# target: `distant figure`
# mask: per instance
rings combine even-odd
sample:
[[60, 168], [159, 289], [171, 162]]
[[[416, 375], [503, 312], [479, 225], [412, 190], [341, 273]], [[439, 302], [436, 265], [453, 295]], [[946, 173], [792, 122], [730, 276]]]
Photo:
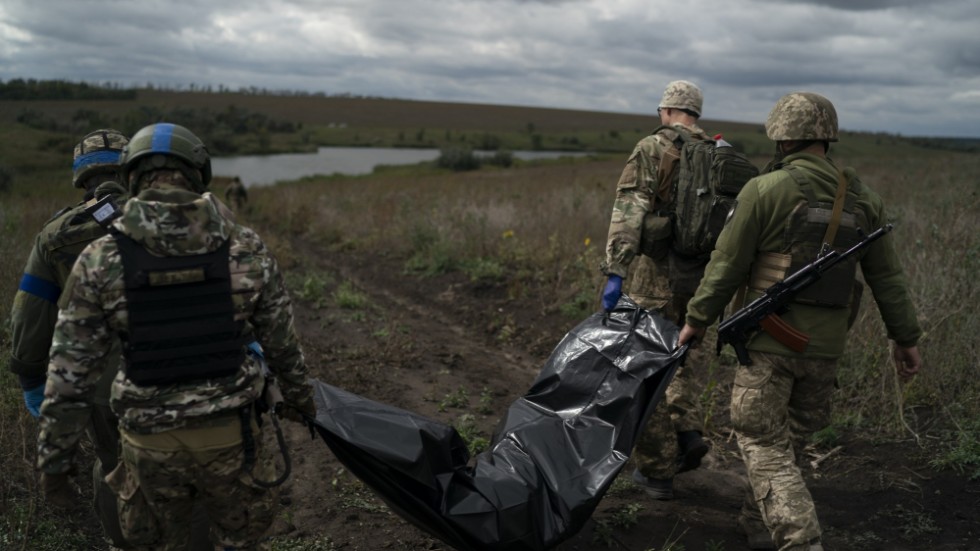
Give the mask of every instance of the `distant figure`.
[[246, 189], [239, 177], [236, 176], [226, 189], [225, 194], [226, 202], [237, 211], [241, 211], [245, 206], [247, 204], [248, 198]]

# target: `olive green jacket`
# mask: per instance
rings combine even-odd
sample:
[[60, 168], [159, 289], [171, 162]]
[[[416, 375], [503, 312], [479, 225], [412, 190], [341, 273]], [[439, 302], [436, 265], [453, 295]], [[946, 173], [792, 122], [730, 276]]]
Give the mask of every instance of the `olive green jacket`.
[[[778, 169], [757, 177], [747, 183], [737, 198], [737, 204], [727, 224], [720, 235], [698, 290], [688, 306], [686, 322], [694, 327], [706, 327], [718, 319], [736, 291], [748, 278], [757, 255], [764, 252], [788, 253], [790, 244], [785, 241], [785, 231], [792, 212], [806, 199], [799, 186], [786, 171]], [[905, 277], [892, 243], [894, 232], [876, 241], [863, 251], [859, 264], [865, 281], [871, 289], [891, 339], [904, 346], [915, 346], [921, 334]], [[788, 312], [781, 315], [784, 321], [810, 337], [809, 345], [802, 354], [792, 351], [764, 332], [757, 333], [748, 343], [747, 349], [796, 357], [835, 359], [844, 352], [849, 309], [793, 304]], [[820, 201], [833, 202], [838, 182], [838, 170], [830, 160], [809, 154], [795, 154], [786, 157], [783, 163], [791, 163], [810, 176], [809, 182]], [[872, 227], [863, 229], [868, 233], [887, 223], [883, 202], [879, 196], [859, 181], [852, 171], [848, 171], [850, 184], [859, 195], [855, 208], [863, 211]], [[747, 303], [760, 295], [749, 291]]]

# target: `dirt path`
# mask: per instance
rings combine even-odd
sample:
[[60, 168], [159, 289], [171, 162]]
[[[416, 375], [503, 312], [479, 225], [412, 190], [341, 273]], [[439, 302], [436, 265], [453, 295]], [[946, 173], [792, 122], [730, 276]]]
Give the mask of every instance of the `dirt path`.
[[[319, 379], [347, 390], [448, 423], [458, 423], [463, 415], [489, 440], [498, 416], [527, 389], [554, 345], [574, 323], [538, 304], [529, 307], [507, 299], [506, 289], [476, 285], [456, 275], [420, 279], [403, 273], [400, 261], [293, 244], [307, 261], [306, 272], [319, 274], [327, 283], [320, 298], [295, 299], [297, 324], [310, 366]], [[980, 550], [980, 482], [949, 472], [932, 472], [911, 442], [870, 444], [854, 434], [839, 442], [842, 447], [805, 472], [821, 518], [827, 550]], [[727, 383], [722, 381], [714, 424], [717, 430], [708, 435], [713, 447], [701, 469], [681, 475], [675, 480], [675, 501], [654, 502], [628, 482], [628, 467], [583, 530], [557, 548], [564, 551], [597, 549], [714, 551], [745, 549], [744, 539], [733, 531], [742, 496], [742, 465], [727, 425]], [[282, 493], [287, 512], [275, 527], [276, 534], [320, 540], [324, 549], [377, 550], [449, 550], [447, 546], [401, 520], [357, 480], [346, 472], [321, 441], [311, 441], [301, 428], [292, 427], [289, 434], [294, 456], [294, 474]], [[366, 299], [360, 308], [338, 308], [330, 295], [345, 281]]]

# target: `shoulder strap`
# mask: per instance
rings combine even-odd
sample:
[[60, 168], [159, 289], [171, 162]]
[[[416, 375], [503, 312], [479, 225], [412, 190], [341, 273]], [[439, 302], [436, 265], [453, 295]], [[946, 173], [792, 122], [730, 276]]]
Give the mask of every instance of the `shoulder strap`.
[[838, 185], [833, 206], [831, 217], [827, 230], [825, 234], [823, 243], [832, 246], [836, 236], [840, 223], [847, 191], [848, 183], [842, 171], [838, 170]]
[[[838, 170], [838, 185], [833, 206], [830, 220], [823, 239], [823, 243], [833, 245], [840, 223], [847, 195], [848, 187], [848, 183], [842, 171]], [[807, 198], [809, 203], [813, 205], [817, 202], [816, 197], [808, 181], [805, 177], [800, 168], [790, 164], [786, 164], [779, 167], [787, 172], [799, 186], [801, 190]]]
[[[655, 129], [652, 133], [654, 135], [664, 131], [666, 136], [675, 146], [665, 151], [661, 158], [657, 168], [658, 183], [657, 196], [660, 201], [665, 204], [669, 203], [673, 198], [672, 196], [674, 175], [680, 160], [680, 151], [688, 137], [679, 129], [671, 126], [661, 125]], [[672, 132], [675, 137], [670, 137]]]

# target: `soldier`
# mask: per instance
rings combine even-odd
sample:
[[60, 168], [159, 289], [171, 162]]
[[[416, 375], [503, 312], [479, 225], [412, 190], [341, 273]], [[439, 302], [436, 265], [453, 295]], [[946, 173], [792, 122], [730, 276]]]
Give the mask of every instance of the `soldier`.
[[[37, 418], [44, 395], [49, 350], [57, 316], [57, 302], [76, 258], [88, 243], [106, 234], [105, 224], [111, 219], [113, 209], [126, 199], [126, 190], [121, 183], [118, 158], [128, 140], [121, 132], [111, 129], [99, 129], [84, 136], [74, 149], [72, 186], [84, 190], [84, 200], [77, 205], [63, 209], [47, 222], [36, 237], [11, 312], [11, 347], [10, 370], [19, 377], [28, 411]], [[118, 547], [126, 546], [119, 529], [115, 497], [104, 481], [104, 476], [117, 465], [119, 439], [116, 419], [109, 407], [109, 391], [118, 361], [113, 361], [97, 384], [92, 400], [91, 416], [87, 431], [96, 453], [93, 469], [96, 511], [107, 537]], [[109, 357], [114, 360], [118, 358], [119, 352], [117, 347]]]
[[260, 539], [273, 522], [278, 494], [267, 482], [275, 478], [274, 451], [264, 444], [269, 423], [258, 426], [255, 408], [265, 383], [259, 358], [245, 353], [249, 342], [261, 340], [272, 378], [281, 385], [285, 416], [297, 421], [316, 416], [304, 358], [294, 329], [291, 306], [277, 262], [253, 230], [236, 224], [227, 209], [206, 189], [211, 177], [210, 157], [203, 143], [185, 127], [163, 123], [141, 128], [121, 154], [122, 174], [133, 196], [110, 228], [110, 234], [88, 245], [79, 256], [62, 297], [50, 355], [38, 448], [42, 487], [50, 502], [71, 501], [68, 477], [73, 470], [78, 440], [89, 411], [87, 400], [105, 366], [105, 358], [114, 337], [122, 339], [123, 363], [113, 382], [111, 407], [119, 417], [123, 459], [106, 479], [118, 497], [123, 536], [132, 544], [151, 549], [177, 549], [185, 544], [193, 504], [203, 503], [210, 519], [212, 545], [227, 549], [265, 549]]
[[[830, 143], [838, 141], [838, 118], [832, 102], [815, 93], [800, 92], [786, 95], [777, 101], [766, 120], [766, 135], [777, 144], [777, 155], [771, 171], [751, 180], [738, 195], [738, 203], [720, 235], [702, 281], [687, 310], [687, 322], [678, 338], [681, 344], [700, 338], [744, 282], [749, 281], [748, 301], [758, 297], [762, 290], [814, 259], [826, 242], [841, 251], [886, 222], [883, 201], [860, 180], [852, 169], [839, 170], [827, 156]], [[814, 505], [795, 460], [809, 436], [829, 423], [837, 359], [844, 349], [852, 290], [858, 261], [839, 264], [797, 297], [791, 309], [780, 317], [790, 325], [810, 337], [804, 352], [794, 352], [771, 335], [760, 331], [747, 344], [752, 365], [740, 365], [736, 370], [731, 402], [732, 421], [747, 470], [751, 491], [739, 517], [739, 530], [747, 535], [751, 549], [822, 550], [821, 532]], [[870, 286], [894, 346], [893, 355], [899, 377], [907, 380], [919, 371], [922, 362], [916, 344], [921, 334], [903, 272], [888, 235], [867, 247], [859, 261], [865, 281]]]
[[248, 198], [246, 189], [239, 177], [235, 176], [232, 181], [225, 190], [225, 199], [237, 212], [244, 208], [247, 202]]
[[[622, 293], [622, 284], [632, 262], [636, 260], [627, 292], [641, 307], [658, 312], [679, 324], [683, 322], [683, 314], [702, 274], [706, 259], [682, 257], [671, 250], [672, 222], [665, 209], [672, 201], [671, 192], [679, 172], [676, 168], [679, 152], [675, 142], [678, 132], [685, 132], [697, 139], [709, 138], [696, 122], [701, 116], [703, 100], [702, 92], [695, 84], [684, 80], [668, 83], [657, 110], [663, 127], [637, 144], [622, 173], [618, 184], [602, 271], [608, 277], [602, 301], [605, 310], [614, 308]], [[688, 367], [678, 370], [667, 390], [666, 399], [658, 405], [636, 447], [635, 456], [638, 467], [631, 476], [652, 498], [665, 500], [673, 498], [672, 481], [675, 474], [697, 468], [709, 447], [702, 437], [703, 426], [697, 400], [698, 390]]]

